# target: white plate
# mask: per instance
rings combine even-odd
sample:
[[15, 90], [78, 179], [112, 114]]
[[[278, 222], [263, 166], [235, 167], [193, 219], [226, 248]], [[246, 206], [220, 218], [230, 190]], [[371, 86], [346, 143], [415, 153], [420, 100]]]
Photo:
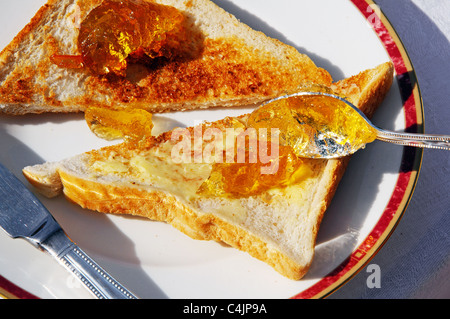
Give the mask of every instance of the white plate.
[[[330, 208], [325, 215], [318, 237], [315, 260], [309, 273], [300, 281], [293, 281], [281, 276], [270, 267], [242, 252], [216, 243], [192, 240], [168, 225], [143, 219], [99, 214], [84, 210], [69, 203], [62, 197], [50, 200], [39, 196], [72, 239], [108, 271], [142, 298], [313, 298], [324, 297], [340, 287], [369, 261], [387, 239], [405, 210], [416, 183], [422, 152], [376, 141], [353, 157]], [[399, 77], [374, 118], [376, 124], [386, 129], [420, 131], [423, 120], [421, 100], [412, 67], [402, 46], [393, 29], [382, 15], [375, 15], [370, 0], [269, 0], [216, 0], [215, 2], [252, 27], [291, 45], [310, 56], [318, 65], [327, 69], [336, 81], [392, 59]], [[93, 136], [85, 124], [82, 115], [29, 115], [21, 117], [0, 117], [0, 161], [25, 182], [21, 174], [22, 166], [61, 159], [107, 144]], [[7, 297], [32, 298], [91, 298], [90, 293], [49, 256], [37, 250], [23, 240], [13, 240], [0, 231], [0, 292]], [[45, 1], [41, 0], [3, 1], [0, 12], [0, 48], [7, 45]], [[177, 125], [191, 125], [199, 121], [220, 119], [225, 116], [241, 114], [244, 110], [227, 109], [168, 114], [158, 117], [170, 127]]]

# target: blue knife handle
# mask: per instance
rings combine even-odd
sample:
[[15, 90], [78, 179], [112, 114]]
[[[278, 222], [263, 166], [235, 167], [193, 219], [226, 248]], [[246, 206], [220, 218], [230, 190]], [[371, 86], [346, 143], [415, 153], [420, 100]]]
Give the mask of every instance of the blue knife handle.
[[41, 246], [60, 261], [62, 265], [75, 275], [93, 294], [96, 297], [100, 299], [136, 299], [138, 298], [129, 291], [103, 269], [80, 248], [73, 242], [69, 239], [62, 229], [49, 236], [44, 242], [38, 244]]

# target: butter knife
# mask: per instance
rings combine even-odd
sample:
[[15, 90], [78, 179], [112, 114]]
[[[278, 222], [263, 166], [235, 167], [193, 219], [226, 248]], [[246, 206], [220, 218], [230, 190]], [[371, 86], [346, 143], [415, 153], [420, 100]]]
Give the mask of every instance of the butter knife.
[[63, 266], [77, 277], [90, 291], [96, 297], [100, 299], [137, 299], [137, 297], [123, 286], [103, 269], [69, 238], [58, 223], [46, 208], [22, 182], [0, 163], [0, 227], [4, 229], [8, 235], [14, 238], [23, 238], [39, 248], [49, 253], [59, 261]]

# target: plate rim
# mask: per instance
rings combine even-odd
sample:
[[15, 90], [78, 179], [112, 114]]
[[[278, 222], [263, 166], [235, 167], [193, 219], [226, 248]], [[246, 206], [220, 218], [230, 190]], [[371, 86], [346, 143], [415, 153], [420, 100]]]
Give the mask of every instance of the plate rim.
[[[384, 211], [370, 233], [345, 261], [334, 270], [316, 283], [301, 292], [290, 297], [292, 299], [321, 299], [329, 296], [343, 286], [363, 269], [379, 251], [394, 231], [404, 214], [413, 195], [419, 177], [423, 156], [423, 150], [418, 148], [414, 149], [406, 147], [403, 152], [399, 175], [393, 192]], [[384, 45], [398, 75], [406, 77], [396, 81], [404, 81], [399, 86], [405, 112], [406, 128], [410, 128], [410, 132], [424, 133], [424, 111], [422, 97], [413, 65], [408, 53], [399, 36], [385, 14], [380, 9], [378, 23], [371, 25], [380, 41]], [[11, 299], [41, 299], [22, 288], [0, 275], [0, 298]], [[366, 9], [373, 5], [380, 7], [372, 0], [348, 0], [368, 19], [374, 12]], [[405, 99], [404, 91], [411, 91]]]
[[[423, 159], [423, 149], [405, 147], [402, 154], [402, 160], [396, 184], [384, 211], [371, 231], [357, 248], [353, 251], [351, 255], [330, 273], [313, 285], [301, 292], [291, 297], [291, 299], [323, 299], [334, 293], [359, 273], [377, 254], [391, 236], [404, 214], [410, 202], [417, 184]], [[373, 0], [350, 0], [367, 20], [373, 13], [379, 13], [378, 22], [371, 25], [387, 52], [394, 65], [405, 114], [405, 128], [412, 133], [424, 133], [424, 112], [422, 96], [413, 65], [408, 53], [398, 34], [387, 17]], [[372, 5], [377, 6], [380, 11], [368, 10]]]

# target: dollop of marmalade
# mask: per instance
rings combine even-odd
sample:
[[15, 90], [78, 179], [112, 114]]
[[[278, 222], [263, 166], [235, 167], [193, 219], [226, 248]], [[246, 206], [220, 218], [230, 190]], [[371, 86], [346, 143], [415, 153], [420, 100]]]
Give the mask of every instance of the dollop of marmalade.
[[267, 163], [263, 163], [259, 160], [255, 163], [237, 163], [214, 163], [209, 178], [201, 184], [197, 192], [198, 195], [210, 197], [240, 198], [245, 197], [255, 196], [274, 188], [282, 189], [292, 185], [300, 183], [314, 175], [312, 159], [300, 158], [293, 152], [292, 147], [279, 145], [279, 156], [273, 160], [276, 161], [276, 168], [272, 173], [266, 174], [261, 174], [261, 168], [267, 166]]
[[54, 64], [64, 68], [79, 68], [88, 67], [95, 75], [106, 75], [111, 73], [125, 77], [128, 60], [143, 62], [160, 57], [171, 58], [177, 51], [186, 39], [186, 31], [184, 26], [185, 16], [175, 8], [142, 0], [130, 0], [126, 1], [116, 0], [104, 0], [100, 5], [92, 10], [81, 23], [78, 40], [79, 56], [54, 55], [50, 58]]
[[153, 127], [152, 114], [142, 109], [137, 109], [115, 110], [102, 107], [89, 107], [85, 112], [85, 119], [88, 126], [93, 133], [99, 137], [106, 140], [113, 140], [122, 138], [131, 143], [135, 143], [138, 147], [139, 142], [146, 138], [151, 136]]

